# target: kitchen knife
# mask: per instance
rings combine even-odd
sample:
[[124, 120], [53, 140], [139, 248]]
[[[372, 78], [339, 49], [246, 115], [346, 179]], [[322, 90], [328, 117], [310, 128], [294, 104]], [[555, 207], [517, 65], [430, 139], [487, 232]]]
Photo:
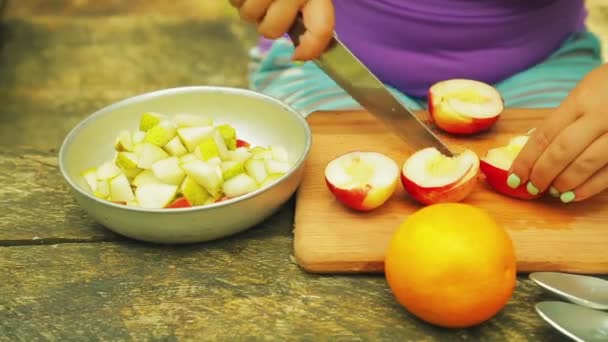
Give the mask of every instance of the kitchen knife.
[[[382, 121], [407, 143], [417, 150], [429, 147], [434, 147], [447, 156], [453, 156], [452, 151], [388, 90], [368, 69], [338, 38], [335, 32], [327, 48], [321, 56], [312, 61], [329, 76], [364, 108]], [[295, 45], [299, 45], [299, 37], [306, 32], [302, 17], [298, 16], [289, 32], [290, 37]]]

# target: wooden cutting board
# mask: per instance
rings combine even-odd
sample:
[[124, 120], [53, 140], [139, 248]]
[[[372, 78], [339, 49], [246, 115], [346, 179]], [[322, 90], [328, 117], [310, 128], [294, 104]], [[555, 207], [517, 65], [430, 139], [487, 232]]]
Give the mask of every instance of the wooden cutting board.
[[[297, 193], [296, 201], [294, 251], [297, 262], [305, 270], [316, 273], [374, 273], [383, 271], [384, 251], [393, 232], [408, 215], [422, 206], [409, 199], [400, 183], [396, 192], [385, 205], [375, 211], [362, 213], [349, 210], [334, 199], [324, 183], [324, 167], [332, 158], [351, 150], [371, 150], [385, 153], [401, 165], [412, 152], [410, 147], [367, 112], [316, 112], [307, 117], [313, 133], [313, 143], [302, 183]], [[475, 191], [464, 202], [478, 206], [486, 210], [502, 224], [512, 236], [516, 249], [519, 272], [544, 271], [560, 271], [584, 273], [608, 273], [608, 192], [587, 201], [565, 205], [550, 196], [541, 200], [529, 201], [514, 199], [498, 194], [487, 186], [481, 173]], [[458, 148], [470, 148], [481, 156], [490, 148], [505, 144], [512, 136], [524, 134], [540, 123], [544, 116], [550, 114], [550, 110], [513, 110], [506, 111], [490, 132], [464, 138], [451, 137], [436, 131], [450, 146]], [[429, 122], [426, 113], [417, 113], [423, 120]]]

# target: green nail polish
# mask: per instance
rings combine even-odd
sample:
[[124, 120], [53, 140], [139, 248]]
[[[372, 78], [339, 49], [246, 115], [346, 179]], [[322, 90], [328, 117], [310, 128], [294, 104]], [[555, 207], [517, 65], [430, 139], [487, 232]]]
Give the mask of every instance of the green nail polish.
[[560, 200], [564, 203], [568, 203], [572, 202], [575, 198], [575, 194], [571, 191], [569, 191], [564, 193], [560, 196]]
[[518, 176], [514, 174], [510, 174], [507, 180], [507, 184], [510, 188], [514, 189], [516, 188], [520, 185], [521, 181], [521, 180]]
[[526, 187], [529, 194], [533, 195], [537, 195], [539, 192], [539, 190], [534, 186], [532, 182], [528, 182]]
[[560, 197], [560, 193], [559, 192], [555, 187], [551, 186], [549, 189], [549, 192], [551, 196], [556, 197]]

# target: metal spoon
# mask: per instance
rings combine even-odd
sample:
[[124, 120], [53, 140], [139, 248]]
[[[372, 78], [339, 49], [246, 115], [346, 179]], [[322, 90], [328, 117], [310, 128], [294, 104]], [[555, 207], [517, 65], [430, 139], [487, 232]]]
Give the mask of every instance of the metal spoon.
[[578, 342], [608, 341], [608, 313], [569, 303], [554, 301], [539, 302], [535, 307], [540, 316], [556, 329], [565, 335]]
[[604, 310], [608, 310], [608, 281], [596, 277], [563, 273], [555, 272], [537, 272], [529, 274], [529, 278], [543, 288], [573, 303], [588, 307], [593, 309]]

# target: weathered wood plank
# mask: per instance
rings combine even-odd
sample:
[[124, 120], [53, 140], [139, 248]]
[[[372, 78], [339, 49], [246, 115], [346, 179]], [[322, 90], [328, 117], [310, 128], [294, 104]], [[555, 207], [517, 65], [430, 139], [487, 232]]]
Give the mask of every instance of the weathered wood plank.
[[14, 149], [10, 150], [0, 150], [0, 245], [51, 243], [59, 241], [99, 241], [116, 240], [117, 236], [93, 221], [81, 210], [61, 176], [58, 167], [56, 150], [52, 149], [45, 151], [26, 149]]
[[57, 148], [65, 136], [76, 123], [96, 110], [115, 101], [144, 92], [170, 87], [197, 85], [247, 86], [247, 49], [255, 38], [242, 22], [206, 21], [196, 19], [132, 17], [80, 18], [64, 18], [44, 17], [33, 19], [8, 19], [0, 23], [0, 145], [11, 146], [23, 145], [42, 149]]
[[557, 332], [542, 321], [533, 309], [534, 302], [548, 298], [528, 280], [520, 280], [513, 299], [499, 315], [482, 326], [467, 330], [448, 330], [438, 329], [417, 320], [400, 307], [393, 298], [384, 279], [379, 276], [319, 276], [303, 273], [291, 260], [291, 231], [283, 222], [291, 219], [291, 211], [283, 211], [261, 227], [235, 237], [212, 243], [178, 247], [159, 247], [128, 242], [117, 243], [73, 244], [0, 248], [0, 327], [6, 339], [11, 341], [60, 340], [172, 340], [187, 339], [223, 341], [260, 340], [341, 340], [399, 341], [408, 340], [441, 341], [453, 340], [516, 341], [528, 340], [565, 341]]

